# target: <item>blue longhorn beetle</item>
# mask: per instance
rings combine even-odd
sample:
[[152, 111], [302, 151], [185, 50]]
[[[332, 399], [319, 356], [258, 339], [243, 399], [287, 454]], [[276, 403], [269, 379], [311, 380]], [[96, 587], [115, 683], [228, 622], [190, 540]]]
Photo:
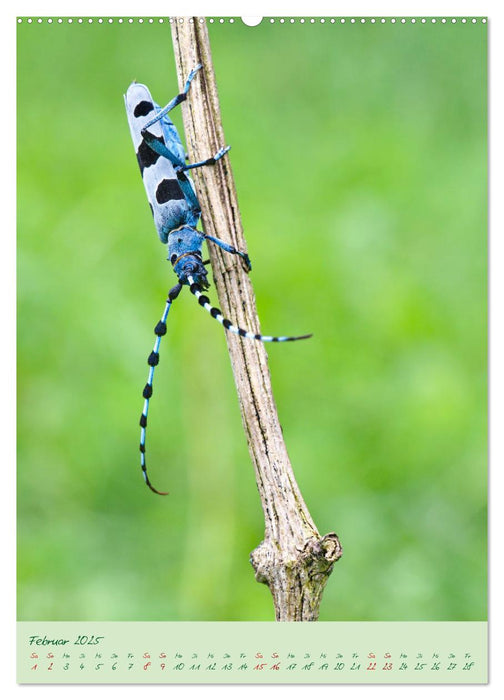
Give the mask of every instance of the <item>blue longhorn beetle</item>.
[[196, 229], [202, 212], [192, 181], [186, 173], [191, 169], [213, 165], [225, 155], [230, 147], [221, 148], [215, 155], [203, 161], [190, 164], [186, 163], [187, 156], [176, 128], [168, 116], [171, 110], [186, 99], [193, 79], [202, 66], [198, 64], [189, 74], [183, 90], [162, 109], [154, 102], [146, 85], [132, 82], [125, 96], [126, 111], [136, 154], [158, 235], [162, 243], [168, 244], [168, 257], [179, 281], [169, 292], [164, 311], [154, 330], [156, 338], [153, 350], [148, 358], [149, 372], [148, 379], [143, 391], [144, 405], [140, 420], [141, 432], [140, 443], [141, 467], [146, 485], [154, 492], [161, 495], [168, 494], [154, 488], [147, 475], [145, 452], [147, 419], [150, 399], [153, 392], [154, 370], [159, 361], [159, 349], [162, 336], [166, 334], [166, 321], [172, 303], [178, 296], [184, 285], [188, 285], [191, 292], [202, 306], [227, 330], [242, 337], [265, 342], [293, 341], [311, 337], [311, 335], [275, 337], [252, 333], [234, 325], [224, 317], [219, 309], [212, 307], [207, 296], [202, 293], [209, 287], [205, 265], [209, 262], [202, 259], [202, 241], [210, 241], [229, 253], [241, 257], [250, 272], [251, 266], [248, 255], [230, 244]]

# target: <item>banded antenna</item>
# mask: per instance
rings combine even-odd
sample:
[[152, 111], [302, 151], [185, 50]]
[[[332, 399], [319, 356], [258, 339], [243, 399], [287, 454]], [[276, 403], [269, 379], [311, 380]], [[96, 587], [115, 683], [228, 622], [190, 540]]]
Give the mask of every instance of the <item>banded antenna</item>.
[[222, 325], [225, 329], [242, 337], [263, 342], [284, 342], [295, 341], [310, 338], [313, 334], [307, 334], [299, 336], [270, 336], [254, 333], [236, 326], [223, 316], [221, 310], [212, 306], [208, 297], [204, 295], [201, 286], [194, 282], [192, 276], [188, 276], [188, 280], [191, 293], [197, 298], [200, 305], [207, 310], [210, 315]]
[[157, 324], [154, 330], [156, 337], [153, 349], [149, 356], [147, 361], [150, 368], [147, 382], [143, 390], [144, 404], [142, 413], [140, 419], [141, 433], [140, 440], [141, 468], [146, 485], [155, 493], [159, 495], [168, 495], [169, 492], [162, 492], [156, 489], [151, 483], [147, 474], [146, 457], [146, 433], [149, 405], [153, 392], [153, 381], [155, 368], [159, 362], [159, 350], [162, 337], [166, 334], [167, 329], [166, 322], [172, 303], [172, 298], [169, 294], [161, 320]]

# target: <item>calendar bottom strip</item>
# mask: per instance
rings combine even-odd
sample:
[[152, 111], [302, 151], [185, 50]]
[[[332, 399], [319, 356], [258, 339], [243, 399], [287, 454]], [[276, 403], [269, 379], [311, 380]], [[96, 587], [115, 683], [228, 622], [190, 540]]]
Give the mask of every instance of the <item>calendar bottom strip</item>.
[[288, 623], [266, 622], [17, 622], [17, 679], [20, 684], [95, 683], [189, 684], [262, 683], [346, 683], [482, 684], [487, 682], [487, 622], [324, 622]]

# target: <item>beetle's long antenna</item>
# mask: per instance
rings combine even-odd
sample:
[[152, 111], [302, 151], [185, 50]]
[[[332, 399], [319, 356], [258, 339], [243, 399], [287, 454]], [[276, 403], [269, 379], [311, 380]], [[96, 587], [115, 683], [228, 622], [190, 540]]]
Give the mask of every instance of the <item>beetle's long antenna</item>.
[[152, 486], [147, 474], [146, 459], [145, 455], [146, 445], [146, 437], [147, 419], [150, 399], [153, 393], [153, 381], [155, 368], [159, 362], [159, 349], [162, 336], [166, 334], [166, 321], [172, 302], [175, 297], [171, 291], [169, 295], [161, 319], [157, 324], [154, 330], [156, 338], [153, 350], [150, 354], [147, 361], [150, 368], [147, 382], [143, 390], [144, 404], [143, 410], [140, 418], [141, 434], [140, 439], [141, 467], [146, 485], [155, 493], [161, 495], [168, 495], [169, 492], [161, 492]]
[[198, 300], [199, 304], [207, 310], [213, 318], [215, 318], [225, 329], [242, 337], [256, 340], [264, 342], [282, 342], [293, 341], [310, 338], [313, 334], [309, 334], [298, 336], [268, 336], [251, 332], [238, 327], [232, 324], [229, 320], [224, 317], [219, 309], [211, 305], [208, 297], [202, 293], [202, 288], [195, 282], [191, 276], [187, 277], [190, 287], [190, 291]]

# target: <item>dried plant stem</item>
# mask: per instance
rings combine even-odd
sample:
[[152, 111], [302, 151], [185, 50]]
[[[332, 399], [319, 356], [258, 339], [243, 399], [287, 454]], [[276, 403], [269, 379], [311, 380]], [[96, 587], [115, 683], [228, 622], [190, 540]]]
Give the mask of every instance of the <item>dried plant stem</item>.
[[[272, 592], [277, 620], [317, 620], [323, 590], [335, 563], [343, 552], [336, 533], [320, 536], [305, 504], [295, 479], [284, 442], [273, 396], [265, 346], [261, 343], [242, 339], [228, 333], [227, 338], [230, 358], [238, 394], [243, 423], [253, 464], [265, 518], [265, 534], [263, 542], [250, 554], [257, 581], [267, 584]], [[214, 72], [206, 23], [198, 18], [173, 18], [172, 33], [180, 88], [191, 70], [200, 63], [203, 67], [191, 86], [190, 98], [182, 105], [185, 130], [190, 160], [199, 161], [214, 153], [225, 144]], [[192, 171], [203, 214], [202, 219], [205, 232], [231, 243], [240, 250], [246, 250], [233, 177], [228, 156], [213, 166]], [[224, 315], [243, 327], [259, 333], [259, 326], [253, 289], [250, 279], [237, 257], [226, 254], [215, 246], [209, 246], [211, 263], [220, 305]]]

